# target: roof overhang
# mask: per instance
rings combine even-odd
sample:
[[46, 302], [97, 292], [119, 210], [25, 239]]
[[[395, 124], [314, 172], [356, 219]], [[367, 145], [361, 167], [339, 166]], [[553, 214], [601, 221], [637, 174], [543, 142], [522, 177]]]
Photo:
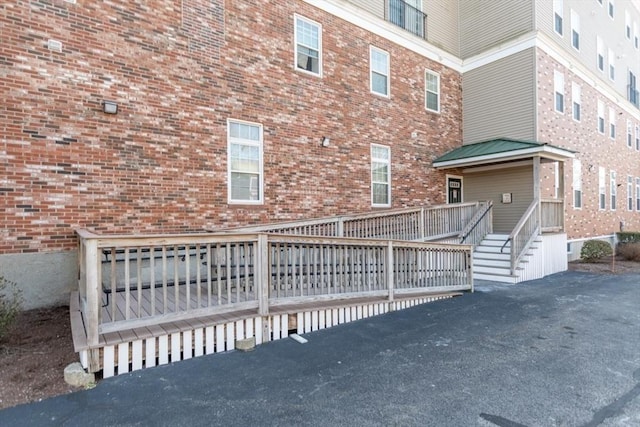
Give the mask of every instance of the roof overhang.
[[[528, 142], [502, 139], [498, 140], [487, 141], [480, 143], [462, 146], [434, 160], [433, 165], [435, 169], [448, 169], [502, 163], [525, 159], [529, 159], [537, 157], [554, 161], [564, 161], [575, 157], [575, 152], [548, 144], [533, 142]], [[510, 145], [507, 147], [502, 147], [500, 151], [494, 152], [496, 142], [500, 142], [504, 146], [505, 141]]]

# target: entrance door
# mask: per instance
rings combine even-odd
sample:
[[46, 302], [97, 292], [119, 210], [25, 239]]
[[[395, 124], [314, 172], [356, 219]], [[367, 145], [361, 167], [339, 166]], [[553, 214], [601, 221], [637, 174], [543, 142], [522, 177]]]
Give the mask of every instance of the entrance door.
[[447, 180], [447, 202], [452, 204], [455, 203], [462, 203], [462, 179], [458, 178], [448, 177]]

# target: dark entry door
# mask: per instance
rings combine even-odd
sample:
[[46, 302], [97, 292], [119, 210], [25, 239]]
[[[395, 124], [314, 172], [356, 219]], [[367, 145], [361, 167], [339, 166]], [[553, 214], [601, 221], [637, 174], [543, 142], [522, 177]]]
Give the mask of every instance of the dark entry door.
[[451, 178], [451, 177], [447, 179], [448, 203], [462, 203], [462, 179], [458, 178]]

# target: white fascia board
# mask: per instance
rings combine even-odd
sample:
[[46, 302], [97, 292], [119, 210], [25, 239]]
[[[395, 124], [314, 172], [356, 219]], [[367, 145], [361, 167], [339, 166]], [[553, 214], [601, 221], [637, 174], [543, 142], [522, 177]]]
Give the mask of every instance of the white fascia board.
[[508, 161], [536, 156], [545, 153], [539, 157], [551, 158], [555, 160], [562, 160], [576, 157], [573, 153], [557, 148], [544, 145], [544, 146], [493, 154], [465, 158], [441, 162], [434, 162], [433, 165], [436, 168], [446, 168], [468, 166], [492, 162], [499, 161]]
[[536, 46], [536, 32], [531, 32], [506, 42], [472, 57], [468, 58], [463, 61], [463, 66], [462, 71], [463, 73], [491, 63]]
[[411, 39], [415, 36], [395, 25], [385, 21], [364, 11], [363, 10], [343, 1], [335, 0], [304, 0], [304, 2], [357, 26], [371, 33], [384, 38], [398, 45], [414, 52], [422, 56], [442, 64], [447, 67], [459, 73], [462, 71], [462, 60], [454, 55], [432, 45], [425, 40], [416, 41]]

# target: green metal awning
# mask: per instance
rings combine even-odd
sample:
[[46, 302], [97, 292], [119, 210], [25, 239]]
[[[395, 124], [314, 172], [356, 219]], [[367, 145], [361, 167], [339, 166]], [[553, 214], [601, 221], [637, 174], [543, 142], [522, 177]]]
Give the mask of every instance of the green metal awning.
[[575, 152], [570, 150], [544, 143], [532, 141], [526, 141], [504, 138], [500, 138], [462, 146], [447, 153], [434, 160], [433, 165], [435, 168], [444, 169], [496, 163], [535, 157], [547, 158], [553, 160], [563, 161], [574, 157]]

